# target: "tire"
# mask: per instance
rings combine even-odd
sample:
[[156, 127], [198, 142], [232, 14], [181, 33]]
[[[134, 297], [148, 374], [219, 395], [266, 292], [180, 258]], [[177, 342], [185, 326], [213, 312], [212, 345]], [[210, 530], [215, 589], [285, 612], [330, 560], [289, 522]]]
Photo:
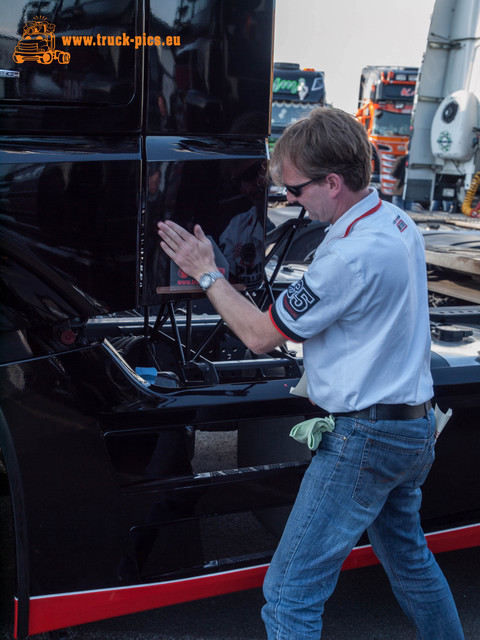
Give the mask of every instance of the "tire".
[[60, 64], [68, 64], [70, 61], [70, 53], [67, 52], [57, 51], [55, 55], [56, 58]]
[[48, 51], [43, 54], [42, 58], [37, 61], [41, 64], [50, 64], [52, 61], [54, 57], [53, 53], [50, 51]]
[[[285, 257], [285, 263], [294, 262], [307, 263], [311, 261], [316, 250], [325, 237], [325, 231], [326, 225], [318, 221], [313, 221], [305, 227], [297, 231], [294, 239]], [[277, 256], [281, 255], [284, 246], [284, 242], [278, 247]]]

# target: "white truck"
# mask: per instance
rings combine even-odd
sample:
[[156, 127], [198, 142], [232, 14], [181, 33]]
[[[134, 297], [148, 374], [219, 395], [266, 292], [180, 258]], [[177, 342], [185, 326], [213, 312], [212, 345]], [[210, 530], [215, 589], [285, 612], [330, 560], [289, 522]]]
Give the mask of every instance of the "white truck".
[[450, 211], [463, 213], [471, 217], [480, 217], [477, 194], [480, 179], [480, 4], [477, 0], [436, 0], [432, 14], [426, 48], [421, 66], [412, 119], [412, 131], [406, 180], [405, 199], [423, 203], [450, 202]]

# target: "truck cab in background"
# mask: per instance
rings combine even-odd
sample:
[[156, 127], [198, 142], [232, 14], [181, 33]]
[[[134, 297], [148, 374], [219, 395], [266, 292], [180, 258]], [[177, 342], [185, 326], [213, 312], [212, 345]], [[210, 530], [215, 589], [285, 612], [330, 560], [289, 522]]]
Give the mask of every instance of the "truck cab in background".
[[361, 75], [358, 102], [357, 119], [366, 127], [372, 146], [372, 185], [378, 189], [382, 197], [390, 200], [394, 190], [395, 182], [392, 172], [396, 159], [406, 154], [410, 131], [410, 121], [418, 71], [415, 67], [373, 66], [363, 67]]
[[[286, 126], [309, 114], [315, 108], [325, 106], [326, 102], [326, 94], [324, 73], [311, 68], [302, 68], [296, 63], [289, 63], [275, 62], [273, 72], [271, 130], [271, 134], [269, 138], [269, 147], [271, 151]], [[285, 188], [270, 185], [269, 196], [270, 200], [285, 200]]]
[[286, 126], [307, 115], [312, 110], [318, 107], [325, 106], [326, 100], [325, 80], [323, 72], [310, 68], [301, 68], [299, 64], [274, 62], [274, 74], [272, 90], [273, 97], [272, 104], [271, 135], [269, 141], [271, 149], [281, 134]]

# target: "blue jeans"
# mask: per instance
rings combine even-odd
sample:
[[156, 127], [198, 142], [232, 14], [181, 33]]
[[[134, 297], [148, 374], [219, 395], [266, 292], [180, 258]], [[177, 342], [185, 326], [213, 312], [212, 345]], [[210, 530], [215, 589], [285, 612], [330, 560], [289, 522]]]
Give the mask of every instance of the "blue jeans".
[[405, 421], [379, 421], [337, 417], [334, 431], [323, 434], [322, 442], [305, 474], [298, 496], [265, 579], [264, 592], [267, 602], [262, 611], [269, 640], [319, 640], [321, 633], [324, 604], [335, 588], [342, 564], [366, 529], [373, 548], [387, 573], [396, 598], [417, 630], [418, 638], [424, 640], [462, 640], [464, 636], [450, 589], [432, 553], [428, 550], [420, 522], [421, 487], [434, 460], [434, 414], [432, 409], [428, 418]]

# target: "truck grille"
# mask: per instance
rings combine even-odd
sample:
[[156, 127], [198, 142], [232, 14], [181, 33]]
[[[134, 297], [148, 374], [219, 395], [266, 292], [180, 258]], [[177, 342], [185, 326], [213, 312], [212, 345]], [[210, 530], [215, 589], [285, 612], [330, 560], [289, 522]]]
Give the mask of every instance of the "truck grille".
[[41, 50], [36, 42], [31, 42], [33, 43], [19, 43], [17, 46], [17, 52], [20, 53], [30, 54], [40, 52]]

